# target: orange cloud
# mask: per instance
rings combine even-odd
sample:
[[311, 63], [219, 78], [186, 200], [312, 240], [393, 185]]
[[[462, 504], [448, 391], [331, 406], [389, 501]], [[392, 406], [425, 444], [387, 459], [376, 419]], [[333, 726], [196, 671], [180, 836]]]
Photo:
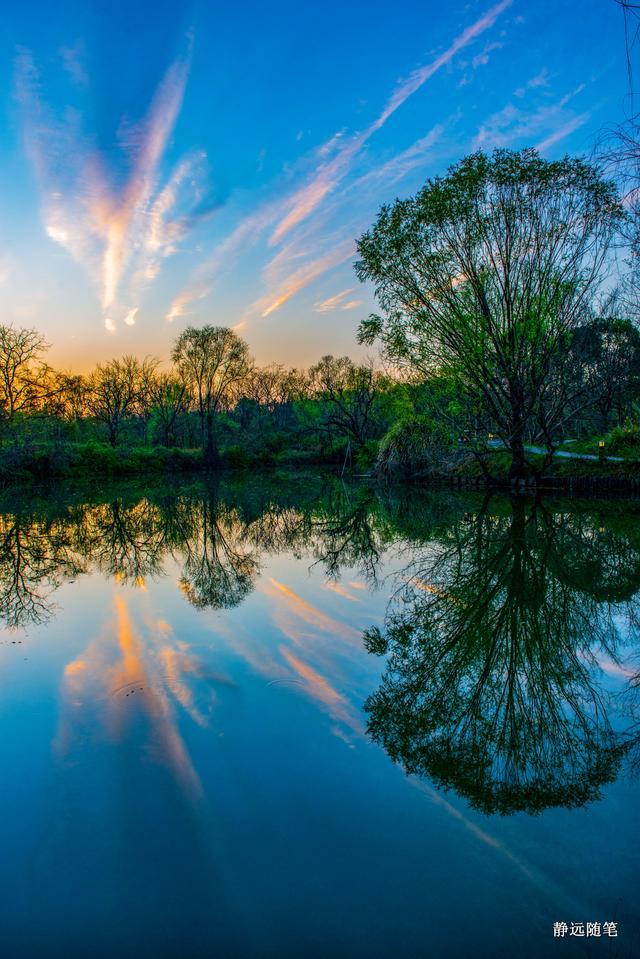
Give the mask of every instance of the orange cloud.
[[[182, 160], [162, 187], [161, 164], [182, 105], [189, 70], [190, 54], [170, 65], [141, 122], [125, 128], [119, 142], [130, 171], [122, 186], [116, 187], [105, 158], [95, 150], [91, 138], [83, 135], [78, 114], [69, 115], [61, 122], [56, 121], [41, 98], [40, 77], [29, 52], [22, 50], [17, 61], [17, 90], [22, 109], [27, 150], [42, 186], [44, 227], [49, 237], [64, 248], [84, 268], [97, 289], [106, 328], [113, 333], [119, 319], [131, 326], [135, 321], [137, 310], [141, 284], [155, 279], [160, 269], [161, 260], [175, 252], [177, 242], [188, 227], [189, 217], [174, 215], [181, 186], [191, 192], [198, 163], [204, 158], [203, 152]], [[65, 157], [65, 165], [59, 163], [60, 155]], [[130, 301], [122, 306], [121, 298]]]
[[271, 577], [270, 582], [277, 595], [286, 602], [289, 609], [305, 622], [328, 633], [359, 641], [359, 633], [354, 628], [339, 622], [315, 607], [286, 586]]
[[315, 303], [314, 306], [315, 311], [321, 313], [327, 312], [337, 307], [353, 290], [352, 288], [348, 288], [322, 301]]

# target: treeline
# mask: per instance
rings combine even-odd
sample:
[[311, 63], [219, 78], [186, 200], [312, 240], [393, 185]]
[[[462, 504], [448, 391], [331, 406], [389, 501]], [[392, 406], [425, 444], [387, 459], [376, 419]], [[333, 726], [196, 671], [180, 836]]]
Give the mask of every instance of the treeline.
[[[37, 331], [0, 325], [0, 402], [2, 437], [0, 472], [6, 481], [24, 474], [134, 473], [150, 469], [240, 468], [255, 465], [322, 463], [363, 470], [396, 466], [404, 472], [470, 456], [469, 447], [491, 433], [492, 421], [464, 403], [454, 377], [441, 373], [424, 378], [393, 375], [375, 370], [372, 364], [327, 356], [305, 371], [276, 364], [260, 367], [252, 361], [247, 344], [228, 328], [186, 329], [175, 341], [170, 364], [129, 355], [102, 363], [85, 376], [59, 372], [46, 363], [47, 343]], [[607, 434], [611, 451], [637, 440], [636, 422], [640, 405], [640, 334], [631, 320], [612, 316], [586, 319], [574, 332], [565, 354], [565, 388], [571, 391], [575, 406], [565, 433], [574, 437]]]
[[149, 356], [142, 359], [129, 355], [98, 364], [87, 376], [58, 372], [46, 363], [47, 342], [37, 331], [5, 325], [0, 326], [0, 407], [2, 434], [2, 465], [6, 478], [26, 470], [38, 473], [133, 472], [150, 467], [211, 468], [305, 462], [362, 464], [370, 467], [383, 434], [411, 408], [412, 387], [374, 369], [372, 364], [327, 356], [305, 371], [274, 364], [262, 367], [253, 363], [247, 344], [230, 329], [219, 327], [188, 328], [175, 340], [169, 365]]

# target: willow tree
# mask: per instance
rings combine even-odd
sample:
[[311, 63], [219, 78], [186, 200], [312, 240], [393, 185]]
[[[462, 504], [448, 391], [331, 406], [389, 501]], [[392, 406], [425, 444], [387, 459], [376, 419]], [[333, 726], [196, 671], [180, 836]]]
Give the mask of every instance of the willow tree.
[[560, 361], [602, 275], [611, 241], [624, 216], [614, 185], [603, 178], [598, 168], [575, 158], [548, 162], [531, 149], [518, 152], [502, 150], [471, 155], [449, 170], [446, 177], [431, 179], [415, 197], [382, 207], [374, 226], [359, 239], [356, 271], [361, 281], [372, 280], [382, 312], [361, 322], [358, 339], [365, 343], [381, 342], [386, 358], [427, 376], [436, 371], [450, 375], [470, 407], [483, 410], [511, 454], [511, 478], [526, 474], [525, 439], [527, 429], [542, 436], [550, 450], [569, 408]]
[[189, 327], [182, 332], [176, 341], [172, 353], [172, 359], [182, 380], [188, 388], [197, 409], [201, 425], [202, 442], [207, 463], [217, 467], [219, 460], [216, 426], [217, 414], [236, 398], [240, 386], [247, 378], [252, 367], [247, 344], [230, 328], [205, 326], [200, 329]]

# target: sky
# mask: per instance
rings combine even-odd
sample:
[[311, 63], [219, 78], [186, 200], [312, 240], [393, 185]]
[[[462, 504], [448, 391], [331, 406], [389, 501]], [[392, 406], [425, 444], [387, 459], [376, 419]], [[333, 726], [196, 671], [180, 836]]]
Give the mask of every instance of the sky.
[[0, 322], [38, 328], [51, 344], [49, 359], [57, 367], [82, 371], [124, 352], [168, 358], [172, 342], [187, 325], [228, 325], [246, 339], [257, 362], [307, 366], [325, 354], [362, 356], [355, 337], [359, 321], [375, 307], [372, 290], [355, 278], [356, 238], [372, 223], [381, 204], [412, 193], [472, 150], [534, 146], [547, 158], [590, 153], [601, 133], [624, 116], [628, 86], [622, 13], [615, 0], [477, 0], [444, 4], [436, 0], [285, 2], [230, 4], [176, 0], [44, 3], [28, 0], [4, 6], [0, 33]]

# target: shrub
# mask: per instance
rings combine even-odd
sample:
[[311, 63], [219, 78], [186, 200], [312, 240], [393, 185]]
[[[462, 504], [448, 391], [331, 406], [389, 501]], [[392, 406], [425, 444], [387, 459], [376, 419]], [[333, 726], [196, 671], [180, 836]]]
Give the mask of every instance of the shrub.
[[377, 472], [383, 476], [399, 475], [404, 477], [449, 472], [467, 458], [467, 453], [452, 446], [450, 438], [429, 416], [417, 416], [412, 419], [401, 421], [393, 426], [381, 440], [376, 465]]
[[223, 454], [223, 464], [233, 469], [246, 469], [251, 465], [252, 459], [247, 450], [237, 443], [226, 448]]
[[380, 442], [376, 440], [370, 439], [363, 444], [358, 451], [355, 457], [355, 463], [358, 468], [368, 470], [373, 468], [377, 460], [380, 446]]
[[636, 455], [640, 457], [640, 425], [636, 424], [632, 424], [625, 427], [615, 427], [605, 438], [605, 453], [613, 455]]

